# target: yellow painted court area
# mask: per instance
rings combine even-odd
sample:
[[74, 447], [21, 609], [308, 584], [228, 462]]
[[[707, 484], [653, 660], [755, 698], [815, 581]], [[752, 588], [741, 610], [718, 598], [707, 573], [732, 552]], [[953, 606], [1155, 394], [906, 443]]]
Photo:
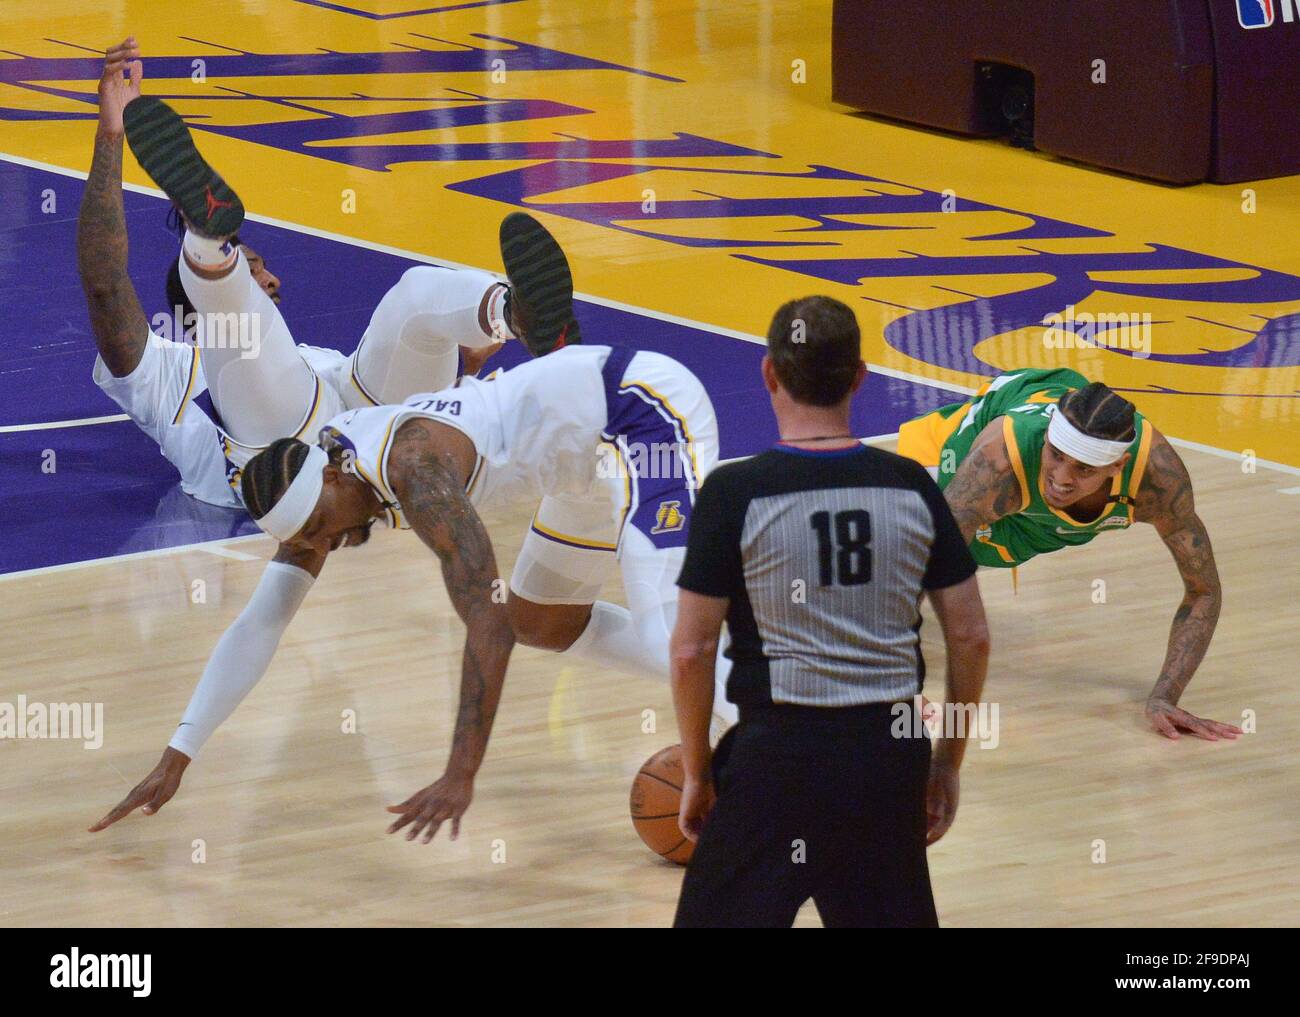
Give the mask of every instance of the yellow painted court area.
[[[190, 118], [205, 157], [231, 179], [252, 216], [499, 272], [498, 223], [513, 208], [532, 209], [565, 247], [579, 293], [760, 343], [775, 308], [789, 298], [827, 292], [856, 308], [865, 360], [880, 371], [972, 391], [998, 369], [1067, 365], [1123, 391], [1162, 433], [1178, 439], [1217, 555], [1226, 597], [1216, 638], [1183, 703], [1195, 714], [1258, 728], [1235, 743], [1157, 738], [1141, 714], [1183, 589], [1169, 554], [1147, 525], [1034, 561], [1019, 577], [981, 573], [994, 647], [986, 692], [1002, 707], [999, 749], [968, 752], [957, 823], [928, 854], [943, 925], [1291, 926], [1300, 918], [1296, 606], [1300, 595], [1300, 176], [1237, 186], [1165, 187], [1014, 149], [857, 116], [830, 101], [830, 0], [518, 0], [413, 14], [454, 0], [118, 0], [4, 0], [0, 89], [0, 154], [84, 172], [90, 163], [97, 50], [134, 33], [145, 53], [145, 88]], [[332, 559], [266, 677], [191, 767], [180, 795], [155, 817], [132, 816], [95, 837], [82, 833], [155, 764], [217, 639], [245, 604], [275, 546], [263, 536], [19, 575], [0, 581], [0, 639], [11, 675], [0, 698], [104, 702], [111, 739], [93, 753], [74, 742], [1, 742], [0, 921], [8, 925], [668, 925], [682, 874], [646, 851], [628, 821], [628, 786], [645, 758], [677, 740], [669, 688], [518, 648], [462, 839], [419, 847], [384, 836], [386, 808], [437, 776], [452, 734], [464, 634], [430, 557], [411, 534], [379, 533], [368, 548]], [[1057, 345], [1064, 322], [1023, 323], [1027, 293], [1059, 283], [1066, 266], [1079, 277], [1073, 320], [1106, 315], [1146, 344], [1135, 351], [1091, 341]], [[484, 518], [507, 576], [529, 518], [499, 513]], [[943, 640], [927, 608], [928, 693], [942, 689]], [[1261, 279], [1287, 299], [1235, 300], [1232, 284]], [[310, 265], [294, 265], [293, 300], [311, 301]], [[69, 319], [84, 327], [80, 292], [68, 279]], [[153, 186], [128, 153], [127, 184]], [[4, 75], [6, 62], [25, 60], [31, 76]], [[196, 578], [209, 593], [203, 606], [190, 600]]]
[[[1144, 316], [1149, 358], [1082, 343], [1063, 349], [1048, 346], [1041, 323], [980, 336], [975, 353], [994, 368], [1065, 365], [1123, 390], [1169, 435], [1300, 467], [1300, 325], [1293, 324], [1243, 365], [1219, 366], [1204, 355], [1240, 348], [1265, 321], [1300, 313], [1300, 300], [1245, 302], [1197, 292], [1108, 292], [1105, 284], [1152, 289], [1155, 283], [1220, 283], [1268, 272], [1300, 275], [1300, 181], [1285, 178], [1238, 186], [1167, 187], [1096, 171], [992, 142], [970, 141], [854, 116], [830, 102], [829, 0], [738, 3], [522, 0], [405, 17], [403, 12], [456, 5], [414, 0], [336, 4], [383, 20], [294, 0], [168, 4], [128, 0], [91, 19], [79, 3], [12, 0], [6, 7], [6, 48], [30, 57], [61, 58], [135, 32], [147, 55], [185, 57], [175, 74], [147, 86], [212, 129], [300, 123], [506, 100], [534, 104], [523, 118], [371, 133], [364, 122], [291, 151], [278, 143], [204, 132], [200, 142], [212, 163], [231, 167], [250, 212], [465, 264], [496, 267], [496, 226], [508, 204], [454, 188], [546, 163], [544, 150], [529, 158], [525, 147], [587, 141], [590, 150], [569, 149], [564, 179], [534, 175], [518, 204], [558, 211], [545, 219], [569, 252], [581, 292], [760, 337], [778, 302], [819, 290], [849, 301], [859, 312], [869, 364], [971, 388], [980, 380], [939, 353], [937, 339], [920, 337], [903, 350], [885, 342], [884, 327], [915, 309], [950, 307], [1042, 286], [1053, 276], [1024, 263], [1034, 255], [1119, 254], [1172, 248], [1236, 265], [1090, 272], [1098, 290], [1078, 302], [1077, 314]], [[90, 123], [0, 120], [0, 152], [84, 170]], [[358, 145], [463, 145], [462, 155], [365, 168], [323, 157], [323, 150]], [[484, 70], [385, 71], [383, 57], [425, 50], [446, 55], [475, 48], [500, 52]], [[925, 211], [831, 212], [819, 224], [815, 202], [870, 194], [934, 197]], [[211, 61], [233, 51], [298, 57], [293, 70], [229, 77]], [[40, 111], [86, 110], [71, 98], [2, 82], [0, 106]], [[908, 258], [971, 259], [972, 271], [896, 274], [882, 264]], [[313, 54], [376, 53], [374, 72], [313, 71]], [[520, 44], [612, 66], [534, 69], [519, 54]], [[1087, 227], [1090, 236], [984, 239], [1029, 228], [1040, 219]], [[817, 262], [862, 258], [861, 275], [847, 281], [819, 278]], [[674, 154], [670, 143], [685, 136], [709, 141], [717, 155]], [[641, 141], [644, 155], [605, 155], [597, 142]], [[990, 208], [944, 214], [944, 195]], [[41, 84], [88, 94], [94, 82], [83, 78]], [[129, 159], [128, 180], [149, 184]], [[594, 223], [619, 207], [636, 213]]]

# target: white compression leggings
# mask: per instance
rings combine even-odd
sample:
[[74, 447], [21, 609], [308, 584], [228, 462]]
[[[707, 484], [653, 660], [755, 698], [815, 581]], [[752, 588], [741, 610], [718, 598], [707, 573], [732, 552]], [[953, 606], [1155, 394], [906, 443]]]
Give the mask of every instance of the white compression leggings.
[[480, 326], [479, 310], [485, 293], [498, 283], [491, 275], [474, 269], [453, 270], [429, 266], [409, 268], [380, 301], [354, 354], [355, 374], [369, 399], [380, 404], [398, 404], [418, 392], [437, 391], [453, 384], [457, 378], [459, 346], [480, 349], [497, 341]]
[[[246, 445], [260, 446], [296, 432], [302, 425], [315, 397], [316, 379], [313, 370], [304, 361], [277, 307], [252, 277], [244, 255], [239, 250], [233, 270], [219, 279], [201, 278], [182, 255], [179, 272], [187, 295], [200, 317], [201, 328], [196, 340], [201, 348], [205, 376], [212, 401], [232, 438]], [[225, 322], [219, 332], [217, 322]]]
[[[225, 322], [224, 335], [210, 325], [203, 346], [203, 365], [211, 398], [230, 435], [240, 443], [257, 447], [298, 431], [315, 397], [316, 375], [304, 360], [277, 306], [254, 280], [241, 250], [232, 271], [218, 279], [201, 278], [182, 256], [180, 274], [187, 294], [204, 322]], [[357, 393], [352, 383], [340, 385], [342, 400], [348, 409], [378, 403], [399, 403], [417, 392], [438, 391], [456, 380], [459, 345], [481, 348], [496, 341], [479, 326], [479, 309], [484, 293], [498, 282], [486, 272], [419, 266], [408, 269], [379, 302], [354, 357], [355, 374], [365, 391]]]
[[[630, 525], [624, 534], [620, 565], [628, 608], [602, 601], [594, 602], [589, 623], [577, 640], [564, 652], [578, 658], [633, 675], [646, 676], [668, 681], [671, 676], [669, 649], [677, 614], [677, 580], [685, 557], [685, 548], [659, 549], [640, 531]], [[722, 655], [725, 645], [720, 645], [716, 669], [714, 713], [728, 724], [736, 722], [736, 708], [726, 698], [725, 687], [729, 664]]]

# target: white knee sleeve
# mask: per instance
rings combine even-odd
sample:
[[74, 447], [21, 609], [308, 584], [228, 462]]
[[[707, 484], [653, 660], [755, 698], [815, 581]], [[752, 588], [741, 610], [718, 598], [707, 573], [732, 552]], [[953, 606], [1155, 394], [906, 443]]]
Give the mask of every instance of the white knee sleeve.
[[498, 282], [492, 275], [474, 269], [456, 270], [418, 265], [408, 270], [379, 302], [354, 357], [354, 376], [366, 397], [380, 404], [400, 403], [417, 392], [436, 391], [451, 385], [456, 380], [460, 345], [478, 349], [492, 344], [497, 340], [480, 326], [479, 312], [485, 293]]

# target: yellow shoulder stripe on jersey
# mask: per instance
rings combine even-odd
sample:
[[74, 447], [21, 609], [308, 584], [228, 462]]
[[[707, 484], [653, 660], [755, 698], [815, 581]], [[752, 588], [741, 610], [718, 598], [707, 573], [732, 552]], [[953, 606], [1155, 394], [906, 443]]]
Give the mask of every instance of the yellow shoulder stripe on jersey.
[[1134, 517], [1134, 506], [1149, 458], [1153, 429], [1148, 421], [1143, 419], [1142, 433], [1134, 467], [1130, 477], [1128, 496], [1130, 500], [1128, 507], [1130, 523]]
[[379, 452], [377, 456], [376, 465], [380, 481], [383, 485], [382, 490], [388, 494], [386, 500], [394, 501], [398, 500], [387, 483], [386, 472], [386, 460], [395, 425], [401, 413], [395, 413], [391, 419], [380, 446]]
[[200, 349], [197, 345], [192, 348], [193, 352], [191, 362], [187, 387], [171, 423], [176, 426], [181, 420], [193, 393], [199, 364]]
[[315, 389], [311, 406], [302, 425], [292, 436], [301, 440], [303, 434], [307, 432], [314, 420], [322, 401], [322, 381], [313, 369], [313, 377], [315, 381]]
[[1006, 547], [996, 543], [987, 537], [977, 537], [977, 541], [995, 549], [999, 555], [1005, 562], [1014, 564], [1015, 560]]
[[378, 406], [382, 404], [370, 394], [361, 381], [357, 372], [357, 360], [354, 354], [352, 361], [352, 365], [350, 374], [350, 378], [354, 386], [360, 394], [373, 406]]
[[[1010, 416], [1003, 415], [1003, 435], [1010, 461], [1020, 486], [1022, 498], [1021, 507], [1016, 511], [1022, 511], [1030, 505], [1031, 496], [1013, 425]], [[1041, 485], [1041, 468], [1040, 470], [1040, 487]]]
[[611, 443], [622, 469], [624, 481], [624, 496], [616, 532], [616, 542], [620, 541], [633, 500], [632, 489], [633, 470], [619, 442], [615, 441]]
[[385, 496], [386, 492], [365, 470], [361, 464], [359, 458], [353, 459], [353, 466], [357, 472], [367, 484], [373, 488], [380, 499], [387, 504], [390, 499]]
[[[392, 417], [381, 443], [376, 463], [382, 487], [376, 486], [386, 500], [395, 502], [399, 500], [388, 481], [386, 474], [386, 466], [390, 443], [393, 437], [395, 426], [401, 416], [403, 424], [415, 415], [402, 416], [399, 412]], [[476, 452], [476, 463], [466, 483], [465, 490], [467, 497], [471, 494], [477, 482], [480, 478], [485, 460]], [[428, 417], [436, 423], [444, 423], [468, 437], [466, 432], [444, 421]]]
[[481, 477], [485, 460], [481, 455], [477, 455], [475, 465], [465, 488], [467, 498], [471, 498], [474, 490], [478, 482]]

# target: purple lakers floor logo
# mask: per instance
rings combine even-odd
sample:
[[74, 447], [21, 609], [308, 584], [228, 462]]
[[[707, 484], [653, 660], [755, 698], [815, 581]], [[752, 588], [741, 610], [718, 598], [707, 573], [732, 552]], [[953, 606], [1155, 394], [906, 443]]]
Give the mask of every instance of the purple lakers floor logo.
[[[465, 90], [463, 77], [438, 89], [438, 76], [490, 72], [495, 61], [531, 73], [529, 81], [554, 81], [554, 95], [565, 96], [569, 72], [599, 72], [653, 79], [670, 88], [682, 80], [648, 70], [478, 33], [480, 44], [445, 50], [407, 49], [363, 53], [225, 54], [203, 56], [210, 79], [261, 79], [266, 90], [195, 94], [190, 79], [194, 57], [150, 57], [151, 94], [193, 102], [211, 100], [213, 113], [189, 119], [193, 129], [377, 172], [409, 162], [453, 162], [466, 165], [465, 178], [447, 186], [455, 191], [686, 247], [711, 249], [759, 266], [853, 287], [869, 280], [927, 280], [932, 287], [963, 299], [933, 308], [867, 297], [902, 313], [882, 327], [886, 343], [915, 360], [971, 374], [993, 376], [1006, 366], [985, 361], [978, 349], [990, 337], [1042, 328], [1095, 294], [1121, 296], [1137, 311], [1159, 306], [1153, 326], [1169, 325], [1172, 314], [1225, 329], [1239, 340], [1225, 347], [1110, 349], [1140, 365], [1148, 389], [1174, 393], [1223, 394], [1167, 384], [1165, 365], [1253, 370], [1300, 367], [1300, 276], [1154, 242], [1136, 242], [1119, 251], [1110, 232], [822, 164], [795, 170], [753, 168], [756, 160], [781, 161], [781, 155], [681, 131], [655, 137], [583, 138], [568, 125], [594, 111], [560, 98], [485, 96]], [[52, 110], [0, 108], [0, 120], [90, 120], [97, 114], [66, 109], [68, 100], [94, 107], [94, 93], [62, 87], [68, 81], [97, 81], [102, 61], [88, 57], [50, 59], [23, 57], [0, 61], [0, 82], [59, 100]], [[354, 91], [342, 97], [360, 112], [344, 113], [317, 93], [296, 94], [291, 79], [343, 77], [420, 78], [409, 98], [374, 98]], [[553, 141], [416, 141], [431, 132], [530, 121], [564, 121], [549, 132]], [[972, 226], [951, 256], [930, 256], [909, 249], [908, 237], [955, 222], [987, 222], [990, 212], [1026, 223], [989, 233]], [[642, 201], [592, 200], [587, 190], [651, 173], [679, 176], [684, 185], [649, 209]], [[1243, 26], [1271, 25], [1281, 3], [1282, 21], [1294, 20], [1295, 0], [1237, 0]], [[898, 252], [875, 257], [849, 256], [854, 233], [897, 233]], [[735, 220], [758, 224], [803, 220], [804, 228], [774, 230], [761, 239], [736, 239]], [[258, 117], [225, 114], [232, 104], [259, 104]], [[1231, 325], [1206, 314], [1206, 305], [1221, 306]], [[523, 167], [494, 172], [491, 163], [522, 161]], [[173, 96], [164, 92], [168, 79], [185, 81]], [[673, 231], [664, 224], [686, 221], [700, 228]], [[384, 102], [388, 112], [364, 113], [370, 102]], [[280, 119], [263, 115], [276, 106], [284, 111]], [[1286, 385], [1279, 398], [1300, 397]], [[1005, 293], [1007, 278], [1024, 281]]]

